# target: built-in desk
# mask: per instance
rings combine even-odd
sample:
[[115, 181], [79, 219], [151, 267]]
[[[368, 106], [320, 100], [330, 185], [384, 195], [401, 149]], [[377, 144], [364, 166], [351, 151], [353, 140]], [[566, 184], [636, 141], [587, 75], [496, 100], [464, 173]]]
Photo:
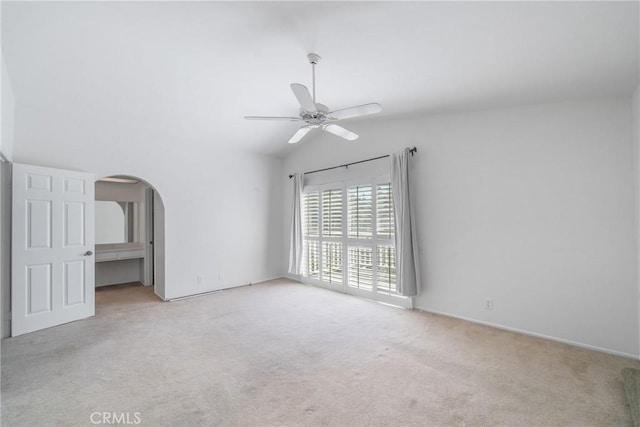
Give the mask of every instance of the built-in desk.
[[102, 262], [124, 260], [128, 259], [145, 258], [145, 251], [143, 243], [123, 243], [121, 244], [106, 244], [96, 245], [96, 249], [95, 262]]
[[144, 244], [140, 243], [123, 243], [121, 244], [99, 244], [95, 246], [95, 283], [96, 287], [121, 283], [125, 283], [143, 281], [145, 251]]

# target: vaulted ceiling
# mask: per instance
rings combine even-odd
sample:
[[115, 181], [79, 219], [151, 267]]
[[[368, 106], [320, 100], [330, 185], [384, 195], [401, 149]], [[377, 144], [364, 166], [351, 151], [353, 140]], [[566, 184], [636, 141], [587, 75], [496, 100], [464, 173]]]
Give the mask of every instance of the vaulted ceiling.
[[247, 122], [243, 115], [297, 115], [297, 103], [288, 86], [292, 81], [310, 85], [311, 71], [305, 55], [311, 51], [323, 56], [317, 68], [317, 100], [334, 109], [370, 102], [382, 103], [384, 112], [363, 120], [380, 120], [398, 116], [470, 110], [598, 97], [630, 95], [639, 81], [639, 2], [174, 2], [2, 2], [2, 48], [17, 103], [114, 123], [115, 127], [148, 129], [202, 146], [225, 146], [279, 155], [293, 149], [286, 142], [298, 126], [285, 122]]

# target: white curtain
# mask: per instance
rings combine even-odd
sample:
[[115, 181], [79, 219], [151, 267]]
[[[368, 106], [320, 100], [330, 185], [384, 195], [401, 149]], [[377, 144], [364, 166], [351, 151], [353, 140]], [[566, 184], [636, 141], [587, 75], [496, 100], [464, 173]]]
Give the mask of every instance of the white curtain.
[[413, 201], [411, 195], [412, 191], [410, 183], [410, 148], [391, 154], [391, 183], [393, 199], [395, 219], [396, 270], [397, 285], [399, 294], [406, 296], [417, 296], [420, 289], [418, 263], [418, 250]]
[[302, 226], [302, 205], [303, 173], [295, 173], [292, 178], [293, 183], [292, 212], [289, 261], [289, 273], [298, 275], [302, 274], [303, 237]]

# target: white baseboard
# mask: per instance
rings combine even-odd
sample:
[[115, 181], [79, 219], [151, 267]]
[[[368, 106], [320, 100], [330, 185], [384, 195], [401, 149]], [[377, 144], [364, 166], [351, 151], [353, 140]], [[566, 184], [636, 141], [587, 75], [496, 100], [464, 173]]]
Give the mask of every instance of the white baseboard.
[[456, 315], [450, 313], [427, 309], [420, 307], [415, 307], [415, 309], [423, 312], [435, 314], [467, 321], [473, 323], [491, 327], [512, 332], [544, 339], [569, 345], [613, 355], [636, 360], [639, 360], [639, 355], [627, 353], [587, 344], [547, 335], [525, 330], [485, 321], [465, 317]]
[[216, 290], [208, 291], [200, 293], [188, 295], [180, 297], [172, 298], [165, 301], [169, 302], [173, 302], [180, 301], [188, 299], [195, 298], [212, 294], [220, 292], [221, 292], [225, 289], [218, 289]]
[[263, 283], [268, 281], [275, 280], [279, 279], [284, 278], [295, 280], [294, 278], [283, 275], [278, 275], [280, 276], [270, 277], [272, 278], [262, 279], [258, 281], [248, 283], [251, 284], [256, 284]]
[[223, 288], [215, 289], [194, 294], [190, 294], [186, 295], [167, 298], [163, 301], [171, 302], [208, 295], [222, 291], [260, 283], [266, 282], [272, 280], [278, 279], [284, 276], [277, 276], [271, 278], [259, 279], [256, 281], [251, 281], [248, 283], [243, 283], [232, 285], [227, 286]]

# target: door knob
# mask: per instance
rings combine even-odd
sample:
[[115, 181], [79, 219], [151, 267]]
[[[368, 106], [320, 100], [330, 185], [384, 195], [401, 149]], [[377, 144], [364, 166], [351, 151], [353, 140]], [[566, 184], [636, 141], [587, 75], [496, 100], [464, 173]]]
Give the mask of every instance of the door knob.
[[93, 252], [89, 250], [90, 251], [85, 252], [84, 256], [89, 256], [93, 255]]

